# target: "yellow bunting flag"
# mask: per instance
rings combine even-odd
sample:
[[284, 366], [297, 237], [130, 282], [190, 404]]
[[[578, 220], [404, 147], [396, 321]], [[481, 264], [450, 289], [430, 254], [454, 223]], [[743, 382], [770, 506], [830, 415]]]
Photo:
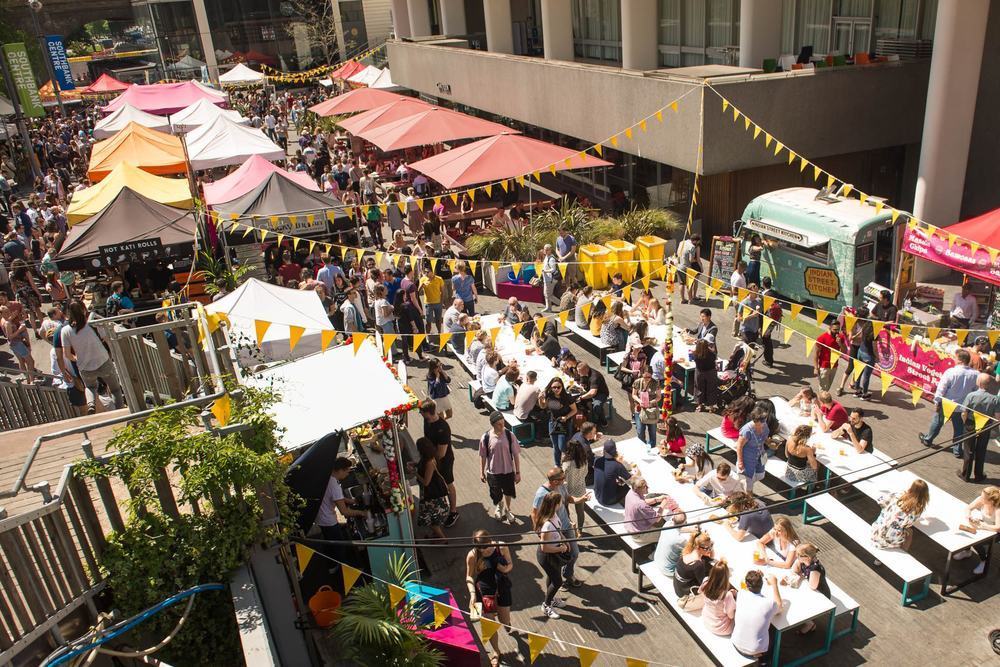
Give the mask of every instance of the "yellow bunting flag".
[[967, 338], [969, 334], [969, 329], [956, 329], [955, 332], [957, 339], [960, 344], [964, 345]]
[[592, 308], [592, 303], [584, 303], [581, 309], [585, 319], [589, 319]]
[[999, 256], [1000, 258], [1000, 249], [990, 247], [986, 249], [990, 257], [991, 265], [995, 265]]
[[882, 395], [884, 396], [893, 382], [893, 377], [889, 374], [885, 372], [881, 372], [880, 376]]
[[526, 322], [516, 322], [512, 327], [515, 337], [519, 336]]
[[601, 144], [597, 144], [593, 146], [593, 147], [595, 151], [599, 156], [603, 156], [603, 147]]
[[795, 330], [791, 328], [786, 326], [784, 329], [783, 337], [786, 344], [788, 343], [792, 336], [795, 332]]
[[469, 268], [469, 273], [474, 275], [476, 271], [478, 264], [479, 260], [466, 260]]
[[456, 192], [451, 192], [453, 193], [449, 193], [449, 198], [452, 200], [453, 204], [457, 205], [458, 203], [458, 193]]
[[561, 324], [565, 327], [568, 320], [569, 310], [565, 310], [558, 313], [558, 318]]
[[791, 165], [798, 156], [795, 152], [789, 149], [788, 151], [787, 162], [788, 165]]
[[771, 296], [763, 296], [763, 308], [765, 312], [770, 311], [775, 301], [775, 298]]
[[406, 590], [393, 584], [388, 584], [390, 602], [393, 608], [399, 605], [406, 596]]
[[352, 341], [354, 354], [356, 355], [361, 346], [364, 342], [368, 335], [368, 334], [360, 332], [354, 332], [352, 335]]
[[823, 326], [826, 319], [829, 314], [827, 310], [817, 309], [815, 311], [815, 318], [818, 326]]
[[480, 617], [481, 633], [481, 639], [484, 644], [488, 643], [500, 628], [502, 624], [484, 617]]
[[345, 598], [349, 593], [361, 575], [363, 571], [350, 566], [341, 564]]
[[891, 221], [894, 225], [901, 214], [899, 210], [894, 208], [893, 210], [892, 208]]
[[256, 339], [259, 347], [263, 343], [263, 338], [271, 324], [271, 323], [266, 321], [260, 320], [255, 320], [255, 327]]
[[801, 311], [803, 307], [802, 304], [790, 304], [790, 313], [792, 318], [798, 318]]
[[382, 261], [385, 253], [382, 251], [376, 251], [375, 254], [375, 262], [377, 267], [381, 267]]
[[522, 266], [522, 262], [511, 262], [511, 270], [516, 277], [520, 273]]
[[802, 157], [800, 157], [800, 165], [799, 169], [800, 173], [805, 170], [806, 166], [810, 164], [806, 158]]
[[452, 610], [449, 606], [437, 601], [433, 601], [434, 617], [433, 627], [437, 628], [444, 624], [447, 619], [451, 616]]
[[900, 325], [900, 332], [903, 337], [908, 340], [911, 336], [913, 325], [908, 324]]
[[568, 262], [557, 262], [557, 266], [562, 277], [565, 280], [567, 268], [568, 268]]
[[540, 335], [543, 331], [548, 321], [548, 317], [538, 317], [536, 323], [536, 328]]
[[489, 329], [489, 333], [492, 345], [495, 349], [496, 344], [496, 340], [499, 333], [500, 333], [501, 329], [500, 327], [494, 327]]
[[549, 638], [544, 636], [532, 633], [528, 633], [528, 640], [530, 656], [530, 662], [532, 665], [549, 642]]
[[957, 407], [957, 403], [951, 400], [946, 398], [942, 398], [941, 403], [942, 414], [943, 414], [945, 421], [950, 420], [952, 415]]
[[741, 317], [744, 319], [748, 319], [752, 315], [754, 311], [748, 306], [742, 306]]
[[806, 336], [805, 343], [805, 348], [806, 356], [811, 356], [813, 348], [816, 342], [815, 339], [810, 338]]
[[536, 181], [540, 182], [541, 178], [540, 171], [533, 171], [532, 174]]
[[761, 127], [755, 124], [754, 127], [753, 139], [756, 140], [760, 134], [762, 130]]
[[765, 138], [765, 147], [770, 147], [770, 145], [773, 140], [773, 136], [769, 133], [765, 132], [764, 134]]
[[246, 226], [243, 234], [243, 238], [246, 238], [251, 232], [255, 231], [256, 228], [251, 226]]
[[988, 338], [991, 346], [995, 346], [997, 342], [998, 338], [1000, 338], [1000, 330], [990, 330], [988, 333]]
[[465, 333], [465, 339], [464, 341], [465, 349], [468, 349], [470, 347], [478, 332], [478, 330], [470, 330]]
[[486, 193], [488, 197], [492, 197], [492, 184], [487, 184], [483, 186], [482, 186]]
[[749, 289], [741, 287], [737, 289], [737, 298], [741, 302], [747, 298], [749, 294]]
[[626, 658], [626, 667], [648, 667], [649, 663], [645, 660], [633, 658]]
[[648, 290], [650, 287], [651, 276], [648, 272], [647, 274], [643, 275], [641, 281], [644, 289]]
[[392, 348], [393, 344], [398, 337], [398, 334], [382, 334], [383, 353], [385, 353]]
[[819, 179], [820, 176], [822, 172], [822, 169], [818, 166], [813, 164], [814, 181]]
[[[732, 297], [729, 295], [724, 295], [723, 298], [723, 308], [724, 310], [728, 310], [732, 301]], [[648, 288], [648, 283], [647, 286]]]
[[600, 654], [600, 652], [594, 649], [578, 646], [577, 649], [580, 667], [591, 667], [591, 666]]
[[445, 347], [449, 341], [452, 335], [450, 332], [444, 332], [439, 335], [439, 352], [444, 350]]
[[631, 303], [631, 299], [632, 285], [627, 285], [623, 287], [622, 294], [623, 298], [627, 303]]
[[941, 331], [941, 327], [927, 327], [927, 335], [931, 343], [937, 340], [940, 335]]
[[321, 350], [326, 352], [326, 350], [332, 342], [336, 336], [337, 332], [333, 330], [325, 330], [321, 332]]
[[983, 430], [990, 418], [986, 415], [978, 412], [974, 412], [973, 417], [976, 430], [979, 431]]
[[212, 403], [211, 411], [222, 427], [226, 426], [229, 422], [231, 415], [232, 404], [228, 392]]
[[733, 122], [735, 123], [739, 118], [741, 113], [738, 109], [734, 107], [733, 110]]
[[830, 362], [831, 368], [835, 367], [838, 363], [841, 356], [841, 352], [836, 349], [830, 348]]
[[727, 111], [727, 110], [729, 106], [729, 101], [723, 97], [722, 102], [722, 110], [723, 112]]
[[857, 316], [853, 315], [854, 314], [845, 313], [845, 324], [846, 332], [849, 333], [852, 331], [857, 321]]
[[295, 326], [294, 325], [289, 327], [289, 337], [290, 351], [293, 351], [300, 339], [304, 333], [305, 329], [303, 327]]
[[616, 134], [610, 138], [610, 142], [612, 146], [617, 147], [619, 143], [618, 135]]
[[631, 140], [633, 136], [633, 132], [632, 127], [627, 127], [624, 131], [625, 136]]
[[[639, 121], [639, 127], [642, 132], [646, 132], [647, 130], [647, 123], [645, 119], [643, 119]], [[567, 163], [567, 167], [569, 167], [570, 166], [568, 157], [566, 161]]]
[[426, 338], [426, 334], [417, 333], [413, 335], [412, 340], [412, 349], [414, 353], [417, 353]]
[[849, 195], [853, 188], [853, 186], [846, 183], [842, 186], [840, 194], [845, 197], [849, 196]]
[[915, 386], [911, 386], [911, 399], [914, 406], [917, 405], [922, 395], [923, 391], [921, 388], [914, 385]]
[[507, 179], [505, 179], [499, 182], [504, 192], [509, 192], [509, 183]]
[[300, 574], [304, 573], [315, 551], [310, 548], [298, 543], [295, 543], [295, 550], [298, 563], [298, 569]]
[[698, 274], [697, 270], [693, 268], [687, 268], [685, 271], [687, 277], [689, 281], [693, 283], [696, 279]]
[[853, 359], [854, 364], [852, 372], [852, 379], [857, 382], [864, 369], [865, 365], [864, 363], [857, 359]]
[[828, 174], [827, 179], [827, 186], [826, 184], [827, 189], [832, 189], [833, 186], [836, 180], [832, 174]]
[[[676, 113], [678, 112], [678, 102], [675, 100], [668, 105], [671, 110]], [[662, 115], [658, 110], [657, 115], [658, 119], [662, 121]]]
[[774, 156], [780, 155], [779, 154], [784, 147], [784, 146], [780, 141], [776, 141], [774, 153]]
[[749, 128], [751, 123], [750, 118], [744, 115], [744, 127], [745, 131], [749, 131]]

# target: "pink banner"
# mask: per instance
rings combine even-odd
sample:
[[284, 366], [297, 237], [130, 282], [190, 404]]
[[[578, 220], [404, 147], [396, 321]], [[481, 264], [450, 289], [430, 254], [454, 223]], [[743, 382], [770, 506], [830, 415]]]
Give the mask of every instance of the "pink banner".
[[925, 349], [915, 342], [908, 344], [906, 340], [897, 333], [890, 337], [889, 332], [883, 330], [876, 341], [876, 369], [893, 376], [895, 384], [907, 391], [911, 390], [911, 383], [922, 389], [924, 398], [932, 398], [940, 378], [944, 371], [955, 365], [955, 360], [949, 355], [943, 355], [933, 349]]
[[929, 231], [921, 228], [908, 228], [904, 235], [902, 250], [913, 255], [951, 268], [995, 285], [1000, 285], [1000, 270], [988, 251], [980, 246], [974, 252], [968, 242], [957, 238], [950, 247], [948, 241], [937, 235], [929, 235]]

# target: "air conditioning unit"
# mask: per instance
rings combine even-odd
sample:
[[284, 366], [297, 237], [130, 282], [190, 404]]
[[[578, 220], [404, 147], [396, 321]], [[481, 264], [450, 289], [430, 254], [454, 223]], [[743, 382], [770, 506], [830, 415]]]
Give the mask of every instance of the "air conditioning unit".
[[931, 57], [933, 42], [930, 40], [923, 40], [892, 38], [882, 38], [877, 40], [876, 45], [876, 53], [880, 56], [897, 56], [902, 60], [907, 60], [926, 59]]

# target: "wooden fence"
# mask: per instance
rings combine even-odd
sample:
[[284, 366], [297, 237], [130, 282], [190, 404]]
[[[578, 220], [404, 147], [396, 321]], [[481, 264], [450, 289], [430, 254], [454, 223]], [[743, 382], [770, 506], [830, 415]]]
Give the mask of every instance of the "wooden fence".
[[67, 392], [59, 388], [12, 382], [4, 378], [0, 378], [0, 432], [29, 427], [71, 418], [77, 416], [70, 404]]

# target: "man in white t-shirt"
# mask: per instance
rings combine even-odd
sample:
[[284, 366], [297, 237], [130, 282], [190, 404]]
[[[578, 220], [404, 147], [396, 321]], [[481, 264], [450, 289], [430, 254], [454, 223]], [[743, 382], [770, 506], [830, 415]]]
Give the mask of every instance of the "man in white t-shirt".
[[776, 578], [772, 575], [767, 576], [771, 597], [766, 597], [761, 594], [764, 576], [760, 570], [750, 570], [745, 577], [745, 590], [738, 591], [736, 603], [735, 623], [731, 637], [733, 644], [737, 651], [748, 657], [756, 658], [766, 653], [769, 647], [769, 629], [772, 619], [783, 606]]
[[724, 461], [718, 464], [716, 468], [699, 479], [694, 486], [695, 492], [706, 502], [711, 503], [713, 497], [725, 498], [743, 489], [742, 483], [736, 476], [732, 475], [731, 465]]
[[338, 457], [335, 461], [315, 522], [320, 527], [324, 540], [344, 539], [344, 535], [341, 531], [337, 514], [338, 512], [346, 518], [354, 516], [359, 517], [365, 517], [367, 512], [351, 508], [344, 496], [341, 483], [349, 474], [353, 465], [350, 459], [343, 457]]

